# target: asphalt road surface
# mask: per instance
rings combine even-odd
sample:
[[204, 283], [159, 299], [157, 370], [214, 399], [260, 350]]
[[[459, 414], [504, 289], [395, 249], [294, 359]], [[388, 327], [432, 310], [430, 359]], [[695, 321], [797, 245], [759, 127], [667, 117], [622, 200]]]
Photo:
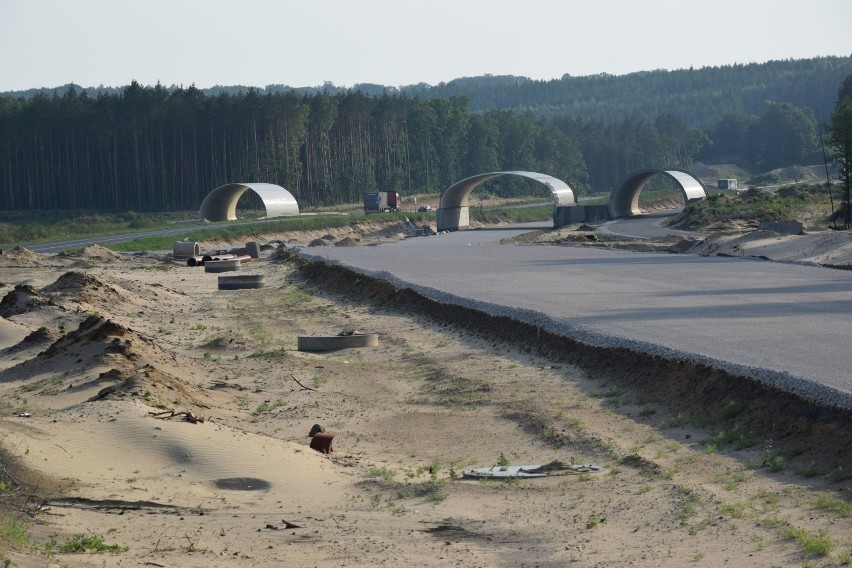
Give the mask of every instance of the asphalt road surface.
[[233, 226], [234, 222], [225, 222], [221, 223], [212, 223], [185, 225], [178, 228], [174, 228], [106, 236], [84, 238], [40, 244], [26, 245], [28, 249], [39, 254], [52, 253], [81, 248], [94, 244], [104, 245], [102, 244], [127, 242], [141, 238], [168, 235], [181, 236], [194, 230], [204, 230], [219, 227]]
[[[159, 236], [172, 235], [178, 238], [193, 231], [213, 229], [223, 227], [231, 227], [242, 224], [253, 224], [267, 222], [265, 219], [254, 219], [243, 221], [231, 221], [210, 223], [197, 221], [190, 224], [184, 224], [175, 228], [146, 231], [107, 236], [91, 237], [70, 240], [39, 244], [25, 245], [28, 249], [39, 254], [52, 253], [81, 248], [94, 244], [104, 245], [102, 244], [127, 242], [141, 238]], [[277, 217], [268, 221], [278, 221], [284, 217]]]
[[676, 235], [686, 237], [704, 237], [701, 233], [673, 229], [665, 226], [668, 220], [682, 210], [680, 208], [675, 210], [667, 210], [606, 222], [599, 228], [601, 232], [617, 236], [645, 239], [659, 238], [668, 235]]
[[415, 238], [381, 246], [301, 248], [303, 255], [341, 263], [421, 291], [428, 296], [523, 319], [550, 330], [602, 345], [627, 346], [665, 355], [686, 357], [752, 376], [824, 402], [852, 408], [852, 272], [749, 259], [629, 252], [580, 247], [500, 245], [499, 240], [542, 226], [529, 225], [522, 229], [484, 229]]

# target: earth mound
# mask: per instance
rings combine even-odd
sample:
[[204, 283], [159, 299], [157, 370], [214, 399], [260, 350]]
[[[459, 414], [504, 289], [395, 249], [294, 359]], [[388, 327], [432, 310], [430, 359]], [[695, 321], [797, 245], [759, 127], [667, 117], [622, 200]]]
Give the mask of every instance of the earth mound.
[[341, 247], [348, 247], [361, 246], [358, 240], [351, 237], [346, 237], [333, 244], [334, 246]]
[[97, 260], [111, 262], [123, 260], [121, 254], [96, 244], [92, 244], [83, 248], [77, 255], [81, 258], [91, 260]]
[[50, 299], [66, 308], [86, 312], [92, 311], [106, 314], [111, 317], [120, 316], [134, 316], [161, 305], [165, 302], [182, 302], [185, 295], [169, 289], [158, 283], [144, 284], [136, 282], [118, 280], [112, 281], [93, 276], [82, 271], [69, 271], [61, 276], [53, 283], [43, 288], [42, 292]]
[[7, 349], [8, 352], [18, 351], [54, 342], [58, 339], [59, 335], [60, 334], [43, 326], [25, 336], [19, 343]]
[[7, 318], [29, 312], [29, 311], [49, 306], [63, 308], [51, 299], [29, 284], [17, 284], [14, 289], [5, 295], [0, 303], [0, 317]]
[[0, 265], [21, 266], [32, 266], [38, 264], [41, 258], [39, 255], [24, 247], [17, 246], [10, 249], [0, 249]]
[[[152, 340], [117, 322], [95, 315], [87, 318], [74, 330], [57, 339], [44, 351], [0, 373], [0, 382], [5, 380], [19, 382], [23, 390], [44, 395], [54, 395], [59, 400], [70, 396], [78, 403], [112, 397], [136, 396], [146, 399], [151, 406], [165, 407], [167, 402], [197, 408], [209, 408], [209, 397], [204, 390], [179, 377], [174, 371], [177, 355], [160, 347]], [[45, 329], [33, 333], [33, 340], [45, 342], [55, 335]], [[68, 406], [66, 400], [58, 406]]]

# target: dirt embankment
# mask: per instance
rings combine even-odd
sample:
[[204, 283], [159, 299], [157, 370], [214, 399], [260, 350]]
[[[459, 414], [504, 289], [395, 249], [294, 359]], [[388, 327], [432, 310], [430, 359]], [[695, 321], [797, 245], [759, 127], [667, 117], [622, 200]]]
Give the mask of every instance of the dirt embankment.
[[386, 281], [369, 277], [340, 266], [297, 260], [303, 275], [316, 284], [345, 295], [373, 303], [384, 308], [417, 313], [467, 329], [475, 334], [506, 342], [523, 352], [579, 367], [592, 377], [614, 381], [622, 387], [670, 402], [673, 412], [692, 414], [703, 413], [713, 420], [721, 420], [732, 407], [747, 401], [760, 401], [760, 405], [751, 405], [741, 426], [763, 432], [771, 438], [808, 446], [824, 457], [845, 460], [844, 468], [852, 470], [852, 456], [845, 449], [852, 446], [852, 410], [828, 407], [762, 383], [750, 377], [739, 376], [707, 365], [685, 360], [668, 359], [631, 350], [600, 347], [579, 342], [569, 337], [558, 336], [531, 325], [507, 318], [497, 317], [458, 305], [448, 306], [424, 297], [409, 289], [400, 289]]

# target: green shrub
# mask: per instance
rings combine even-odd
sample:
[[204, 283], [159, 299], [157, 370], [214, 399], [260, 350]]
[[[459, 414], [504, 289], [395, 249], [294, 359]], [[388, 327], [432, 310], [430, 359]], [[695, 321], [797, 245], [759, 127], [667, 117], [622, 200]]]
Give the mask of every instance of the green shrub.
[[60, 551], [64, 553], [79, 553], [94, 552], [98, 553], [109, 552], [113, 553], [126, 551], [128, 548], [117, 545], [109, 545], [104, 542], [102, 536], [98, 535], [74, 534], [60, 547]]
[[732, 446], [737, 450], [747, 449], [756, 445], [758, 441], [757, 435], [753, 432], [745, 430], [738, 426], [734, 427], [716, 434], [709, 439], [708, 445], [713, 445], [720, 449], [727, 447]]
[[809, 533], [803, 529], [792, 527], [788, 527], [785, 532], [785, 537], [796, 541], [802, 549], [807, 555], [818, 556], [825, 556], [833, 550], [834, 546], [830, 539], [822, 532], [815, 535]]

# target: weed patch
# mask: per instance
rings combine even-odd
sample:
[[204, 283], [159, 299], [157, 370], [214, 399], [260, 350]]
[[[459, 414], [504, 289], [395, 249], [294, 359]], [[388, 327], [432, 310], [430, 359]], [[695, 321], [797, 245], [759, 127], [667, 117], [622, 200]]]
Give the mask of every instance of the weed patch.
[[753, 432], [747, 431], [738, 426], [734, 427], [716, 434], [706, 441], [708, 452], [710, 452], [710, 448], [723, 449], [731, 447], [737, 450], [741, 450], [753, 447], [758, 444], [758, 436]]
[[60, 551], [64, 553], [86, 553], [90, 552], [101, 553], [107, 552], [112, 553], [124, 552], [128, 549], [119, 545], [105, 543], [102, 536], [98, 535], [74, 534], [60, 547]]
[[833, 550], [834, 546], [830, 539], [822, 532], [815, 534], [809, 533], [803, 529], [792, 527], [788, 527], [784, 533], [785, 537], [796, 541], [805, 553], [806, 555], [815, 556], [824, 556], [828, 554]]

